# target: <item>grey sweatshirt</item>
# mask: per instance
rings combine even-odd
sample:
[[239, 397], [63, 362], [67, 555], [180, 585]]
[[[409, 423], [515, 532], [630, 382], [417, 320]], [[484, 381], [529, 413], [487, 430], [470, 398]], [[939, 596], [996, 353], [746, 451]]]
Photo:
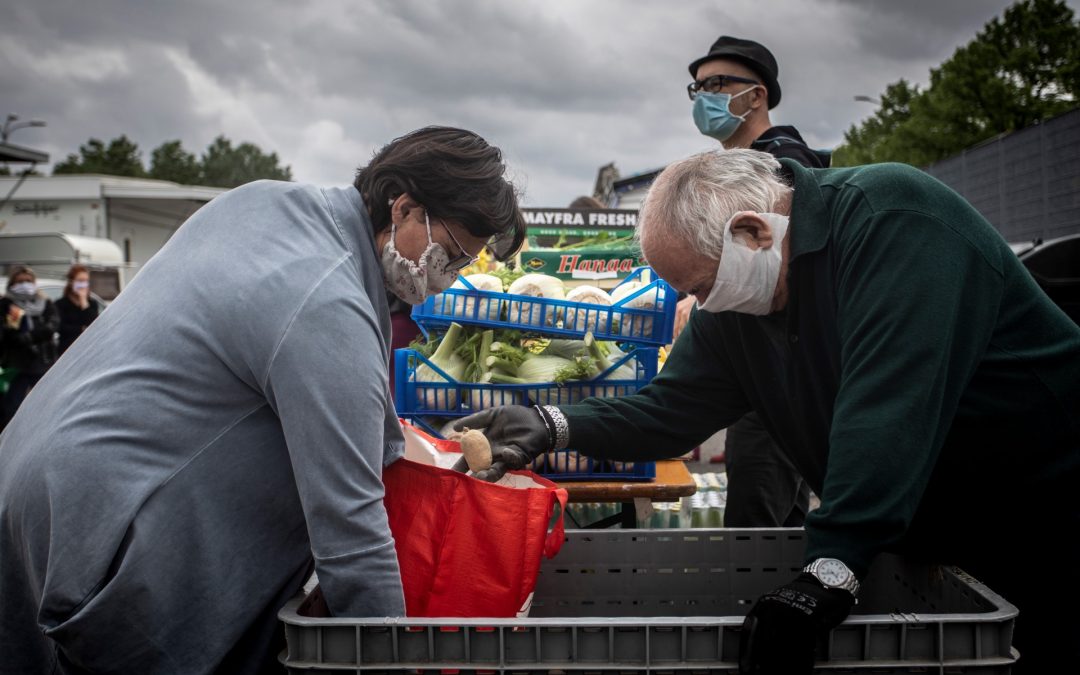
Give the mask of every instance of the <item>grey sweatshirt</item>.
[[333, 613], [344, 616], [403, 616], [404, 602], [396, 556], [383, 503], [382, 468], [402, 455], [403, 443], [386, 380], [390, 325], [383, 280], [368, 215], [355, 188], [328, 189], [261, 180], [221, 195], [191, 217], [35, 387], [0, 441], [0, 672], [49, 672], [57, 656], [83, 667], [111, 672], [209, 673], [241, 638], [272, 630], [277, 606], [303, 582], [312, 560]]

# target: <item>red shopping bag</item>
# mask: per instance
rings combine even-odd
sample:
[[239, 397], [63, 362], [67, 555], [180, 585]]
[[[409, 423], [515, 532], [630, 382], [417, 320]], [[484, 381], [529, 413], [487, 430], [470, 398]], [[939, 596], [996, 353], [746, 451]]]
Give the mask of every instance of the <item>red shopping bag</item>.
[[[514, 472], [505, 480], [519, 487], [487, 483], [444, 468], [402, 459], [384, 469], [385, 503], [399, 561], [408, 617], [514, 617], [528, 611], [542, 556], [552, 558], [564, 542], [563, 515], [568, 493], [547, 480], [528, 472]], [[457, 448], [455, 443], [440, 440], [434, 447], [443, 452]], [[406, 432], [423, 433], [406, 426]]]

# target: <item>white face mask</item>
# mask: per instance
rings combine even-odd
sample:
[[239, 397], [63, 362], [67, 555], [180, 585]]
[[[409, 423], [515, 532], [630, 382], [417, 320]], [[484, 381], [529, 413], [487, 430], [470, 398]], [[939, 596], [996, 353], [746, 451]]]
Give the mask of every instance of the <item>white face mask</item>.
[[88, 290], [89, 286], [89, 281], [74, 281], [72, 284], [72, 289], [79, 292]]
[[383, 249], [381, 261], [385, 281], [393, 293], [406, 302], [413, 305], [419, 305], [430, 295], [438, 294], [450, 287], [458, 277], [457, 272], [447, 272], [446, 268], [449, 262], [449, 257], [444, 247], [432, 241], [430, 221], [425, 210], [428, 245], [420, 257], [419, 264], [403, 256], [396, 247], [396, 224], [392, 223], [391, 239]]
[[10, 290], [13, 294], [22, 296], [31, 297], [35, 296], [37, 292], [36, 283], [27, 281], [13, 284], [10, 288]]
[[779, 279], [782, 260], [782, 242], [789, 226], [789, 217], [774, 213], [763, 213], [757, 214], [769, 224], [772, 230], [773, 244], [768, 248], [752, 249], [745, 244], [732, 238], [731, 227], [733, 221], [749, 212], [736, 213], [724, 226], [723, 249], [714, 284], [705, 302], [699, 304], [700, 309], [710, 312], [734, 311], [754, 315], [765, 315], [771, 313], [774, 293]]

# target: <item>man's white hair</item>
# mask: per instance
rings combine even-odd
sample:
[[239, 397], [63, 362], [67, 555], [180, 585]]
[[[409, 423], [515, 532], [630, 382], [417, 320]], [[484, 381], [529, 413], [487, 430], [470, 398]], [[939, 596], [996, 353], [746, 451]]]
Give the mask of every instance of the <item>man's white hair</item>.
[[[648, 230], [651, 241], [663, 241], [672, 236], [680, 238], [695, 250], [714, 259], [720, 259], [723, 247], [723, 225], [739, 211], [772, 212], [793, 191], [779, 175], [780, 163], [769, 153], [745, 149], [705, 151], [674, 163], [663, 170], [651, 186], [640, 209], [635, 236], [640, 245], [645, 238]], [[654, 239], [657, 234], [663, 234], [661, 240]]]

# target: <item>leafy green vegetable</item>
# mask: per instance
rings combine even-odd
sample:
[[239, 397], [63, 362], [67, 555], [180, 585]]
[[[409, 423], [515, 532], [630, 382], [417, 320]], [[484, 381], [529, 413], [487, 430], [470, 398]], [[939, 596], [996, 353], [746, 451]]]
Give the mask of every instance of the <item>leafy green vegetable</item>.
[[507, 291], [513, 282], [525, 275], [525, 272], [517, 268], [512, 269], [504, 266], [490, 273], [491, 275], [499, 279], [502, 283], [503, 291]]

